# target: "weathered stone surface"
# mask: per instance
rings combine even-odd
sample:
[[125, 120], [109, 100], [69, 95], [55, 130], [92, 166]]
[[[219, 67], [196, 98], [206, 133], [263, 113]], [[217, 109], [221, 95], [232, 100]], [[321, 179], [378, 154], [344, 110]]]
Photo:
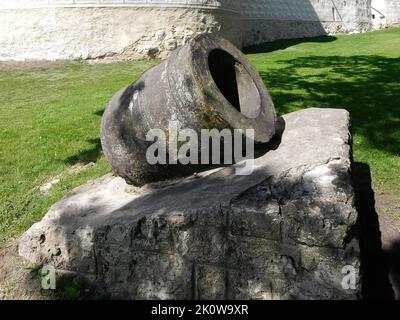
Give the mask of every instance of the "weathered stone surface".
[[351, 154], [349, 127], [349, 115], [346, 110], [330, 109], [308, 109], [283, 116], [286, 126], [279, 147], [255, 160], [255, 172], [249, 176], [236, 176], [232, 167], [214, 170], [184, 179], [136, 188], [127, 185], [122, 178], [107, 176], [81, 187], [53, 206], [43, 220], [33, 226], [22, 236], [19, 246], [19, 254], [38, 264], [51, 264], [60, 269], [79, 273], [85, 275], [112, 297], [135, 299], [351, 299], [359, 297], [360, 289], [358, 282], [354, 290], [346, 290], [342, 287], [343, 267], [352, 266], [358, 279], [359, 273], [358, 243], [351, 231], [356, 222], [357, 214], [354, 204], [354, 193], [350, 176]]
[[6, 5], [2, 5], [4, 1], [0, 1], [0, 26], [3, 31], [0, 35], [0, 60], [48, 60], [71, 59], [94, 59], [98, 58], [121, 59], [165, 58], [177, 47], [183, 45], [196, 35], [204, 32], [222, 35], [240, 48], [242, 44], [240, 14], [229, 10], [217, 10], [211, 7], [175, 6], [158, 6], [152, 1], [153, 5], [143, 6], [132, 4], [119, 4], [114, 1], [110, 4], [88, 5], [59, 5], [15, 8], [6, 6], [11, 1], [7, 0]]
[[[203, 130], [229, 130], [233, 134], [234, 129], [247, 130], [254, 130], [253, 140], [257, 143], [267, 143], [275, 133], [276, 113], [271, 97], [261, 78], [242, 52], [227, 40], [210, 34], [203, 34], [195, 37], [184, 46], [178, 49], [165, 61], [155, 67], [148, 70], [135, 82], [113, 96], [103, 115], [101, 129], [101, 143], [105, 155], [117, 174], [124, 178], [128, 183], [138, 186], [153, 182], [190, 174], [199, 171], [199, 163], [205, 154], [208, 159], [210, 152], [196, 139], [191, 139], [189, 144], [195, 149], [196, 164], [181, 165], [181, 158], [176, 153], [183, 145], [187, 145], [186, 135], [183, 140], [177, 138], [178, 134], [170, 130], [172, 126], [179, 132], [179, 136], [187, 129], [200, 138]], [[164, 137], [157, 137], [164, 144], [166, 159], [176, 159], [177, 164], [166, 161], [162, 164], [150, 164], [146, 154], [155, 141], [147, 139], [150, 130], [160, 130]]]

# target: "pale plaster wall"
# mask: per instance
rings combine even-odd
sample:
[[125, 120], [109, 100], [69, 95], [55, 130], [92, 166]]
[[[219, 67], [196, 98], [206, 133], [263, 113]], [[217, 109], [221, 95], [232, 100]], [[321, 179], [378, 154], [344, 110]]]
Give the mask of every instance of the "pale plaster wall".
[[386, 0], [372, 0], [371, 5], [371, 14], [373, 15], [372, 20], [373, 25], [374, 29], [379, 29], [385, 27], [387, 22], [386, 19], [387, 19]]
[[400, 25], [400, 1], [398, 0], [386, 0], [386, 16], [387, 14], [386, 22], [388, 26]]
[[245, 46], [262, 43], [279, 39], [317, 36], [326, 33], [320, 22], [318, 16], [309, 0], [244, 0], [241, 2], [242, 6], [244, 31], [243, 40]]
[[158, 8], [148, 7], [85, 7], [79, 8], [57, 7], [44, 7], [46, 8], [0, 9], [0, 31], [0, 60], [16, 60], [37, 59], [54, 60], [58, 59], [95, 58], [106, 56], [121, 55], [127, 58], [140, 58], [148, 56], [166, 56], [170, 51], [183, 44], [196, 34], [206, 32], [219, 33], [240, 47], [242, 43], [240, 16], [232, 11], [177, 7]]
[[[12, 60], [39, 59], [53, 60], [58, 59], [93, 58], [109, 56], [116, 56], [125, 58], [164, 57], [172, 50], [181, 45], [196, 34], [204, 32], [218, 33], [240, 47], [285, 38], [297, 38], [344, 32], [350, 33], [371, 30], [371, 11], [370, 0], [0, 0], [0, 60]], [[392, 7], [400, 6], [399, 1], [387, 0], [393, 3]], [[399, 19], [394, 15], [393, 20]]]
[[370, 0], [310, 0], [321, 22], [326, 23], [330, 23], [334, 22], [337, 24], [341, 24], [341, 28], [340, 32], [362, 32], [370, 30], [372, 26], [371, 17], [371, 9]]

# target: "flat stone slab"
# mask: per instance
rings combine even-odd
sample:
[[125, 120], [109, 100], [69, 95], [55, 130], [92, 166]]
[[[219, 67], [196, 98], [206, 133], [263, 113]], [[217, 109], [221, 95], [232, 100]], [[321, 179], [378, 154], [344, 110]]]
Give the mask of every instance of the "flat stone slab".
[[54, 265], [57, 269], [81, 274], [111, 297], [134, 299], [354, 299], [360, 297], [359, 272], [359, 247], [352, 231], [357, 219], [351, 175], [351, 137], [349, 131], [350, 121], [348, 112], [340, 109], [319, 109], [312, 108], [284, 115], [285, 128], [279, 147], [256, 159], [254, 173], [248, 176], [235, 175], [234, 166], [216, 169], [186, 178], [137, 188], [127, 185], [123, 179], [109, 175], [78, 188], [52, 207], [42, 221], [33, 225], [20, 239], [19, 254], [34, 263]]

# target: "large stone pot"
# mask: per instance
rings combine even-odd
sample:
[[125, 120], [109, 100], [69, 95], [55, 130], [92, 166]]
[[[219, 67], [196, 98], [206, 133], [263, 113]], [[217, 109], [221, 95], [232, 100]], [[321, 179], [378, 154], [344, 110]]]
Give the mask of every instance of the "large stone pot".
[[115, 171], [129, 183], [139, 185], [199, 171], [199, 165], [160, 164], [150, 165], [146, 158], [146, 151], [154, 142], [146, 141], [146, 136], [150, 129], [160, 129], [165, 132], [168, 140], [169, 127], [171, 123], [179, 129], [191, 129], [200, 135], [201, 129], [254, 129], [254, 142], [259, 143], [267, 143], [275, 133], [276, 116], [272, 100], [260, 77], [240, 50], [226, 40], [209, 34], [203, 34], [196, 37], [184, 46], [178, 49], [165, 61], [144, 73], [139, 80], [117, 93], [110, 102], [103, 116], [101, 138], [104, 153]]

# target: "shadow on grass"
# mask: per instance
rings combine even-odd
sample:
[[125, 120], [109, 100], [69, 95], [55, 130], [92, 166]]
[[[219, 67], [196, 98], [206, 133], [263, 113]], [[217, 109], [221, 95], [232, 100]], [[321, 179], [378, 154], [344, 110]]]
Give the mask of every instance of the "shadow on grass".
[[97, 139], [90, 139], [86, 141], [92, 145], [92, 147], [83, 151], [64, 160], [65, 162], [66, 163], [72, 165], [80, 163], [81, 164], [86, 164], [90, 163], [95, 162], [101, 157], [102, 150], [101, 143], [99, 138], [95, 138]]
[[102, 117], [104, 113], [105, 109], [101, 109], [101, 110], [96, 111], [94, 114], [100, 117]]
[[337, 37], [331, 36], [318, 36], [320, 37], [304, 38], [293, 39], [285, 40], [279, 40], [271, 42], [263, 43], [265, 44], [251, 46], [244, 48], [245, 55], [246, 54], [267, 53], [279, 50], [283, 50], [290, 47], [303, 43], [319, 43], [332, 42], [338, 39]]
[[364, 163], [354, 162], [352, 168], [352, 175], [354, 183], [356, 198], [355, 200], [358, 213], [359, 238], [360, 243], [361, 259], [362, 285], [363, 298], [367, 300], [379, 300], [394, 299], [394, 292], [392, 288], [399, 284], [389, 282], [389, 272], [394, 260], [399, 259], [399, 251], [390, 257], [382, 248], [382, 236], [378, 216], [375, 207], [375, 196], [371, 184], [371, 174], [369, 166]]
[[[79, 163], [84, 165], [89, 163], [96, 162], [101, 156], [102, 152], [102, 148], [100, 138], [93, 138], [95, 139], [91, 139], [87, 140], [87, 143], [92, 144], [90, 148], [82, 151], [65, 159], [64, 162], [71, 165], [77, 164]], [[97, 111], [94, 114], [97, 116], [102, 117], [103, 113], [104, 113], [104, 109]]]
[[300, 57], [290, 60], [281, 60], [282, 67], [259, 72], [265, 83], [270, 89], [279, 114], [283, 114], [306, 107], [326, 107], [347, 109], [351, 114], [354, 133], [362, 136], [375, 148], [396, 155], [400, 155], [400, 58], [390, 58], [379, 56], [316, 56]]

